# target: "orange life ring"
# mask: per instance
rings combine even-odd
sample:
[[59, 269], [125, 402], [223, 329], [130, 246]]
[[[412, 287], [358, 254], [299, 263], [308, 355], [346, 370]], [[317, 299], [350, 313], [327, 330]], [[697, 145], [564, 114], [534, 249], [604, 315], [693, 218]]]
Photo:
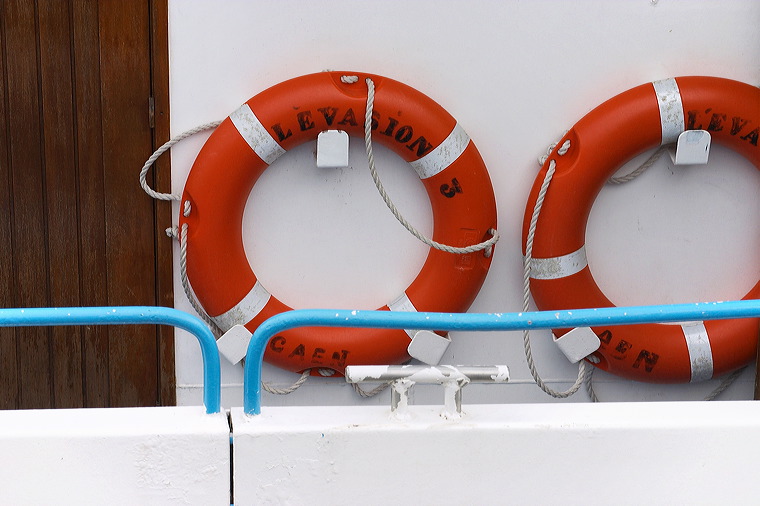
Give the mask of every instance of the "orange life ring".
[[[337, 128], [362, 139], [367, 96], [366, 77], [374, 80], [373, 139], [391, 148], [419, 173], [431, 203], [435, 241], [454, 246], [467, 246], [487, 240], [496, 226], [496, 205], [490, 178], [479, 152], [455, 119], [433, 100], [406, 85], [384, 77], [358, 73], [358, 83], [341, 82], [345, 72], [324, 72], [295, 78], [276, 85], [251, 98], [218, 126], [197, 156], [185, 185], [182, 203], [190, 202], [190, 215], [180, 217], [180, 227], [188, 223], [187, 250], [187, 274], [200, 303], [223, 331], [242, 323], [251, 331], [271, 316], [290, 309], [260, 285], [244, 254], [242, 231], [243, 212], [251, 189], [269, 164], [290, 149], [306, 141], [315, 140], [320, 131]], [[295, 372], [311, 368], [330, 368], [341, 373], [347, 365], [401, 363], [409, 358], [406, 352], [411, 337], [405, 331], [392, 329], [299, 328], [275, 336], [267, 346], [266, 361]], [[482, 252], [459, 255], [431, 249], [418, 276], [398, 299], [379, 309], [386, 310], [461, 312], [469, 307], [482, 285], [492, 260]]]
[[[540, 188], [550, 164], [554, 160], [556, 171], [548, 188], [536, 226], [532, 255], [530, 289], [537, 307], [543, 310], [607, 307], [614, 306], [597, 286], [587, 265], [584, 248], [586, 225], [594, 200], [609, 177], [625, 162], [644, 151], [659, 145], [674, 142], [684, 130], [702, 129], [709, 131], [713, 139], [740, 153], [760, 169], [760, 90], [747, 84], [716, 77], [679, 77], [638, 86], [605, 102], [583, 117], [563, 138], [546, 161], [532, 188], [526, 210], [522, 233], [524, 254], [530, 221]], [[601, 341], [601, 347], [594, 355], [597, 367], [623, 377], [646, 382], [679, 383], [709, 379], [737, 369], [754, 359], [757, 341], [758, 319], [699, 322], [680, 325], [652, 324], [593, 328]], [[743, 299], [760, 298], [759, 281]], [[560, 147], [570, 140], [569, 150], [560, 155]], [[554, 333], [560, 337], [568, 330], [559, 330]]]

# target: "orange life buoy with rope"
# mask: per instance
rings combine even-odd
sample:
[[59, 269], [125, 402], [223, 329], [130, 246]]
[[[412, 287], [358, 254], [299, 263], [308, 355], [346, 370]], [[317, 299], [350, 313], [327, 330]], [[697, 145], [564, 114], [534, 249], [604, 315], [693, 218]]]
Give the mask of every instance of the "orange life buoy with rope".
[[[373, 81], [375, 90], [371, 121], [372, 139], [386, 145], [412, 165], [420, 177], [430, 200], [434, 222], [433, 241], [462, 247], [488, 239], [496, 225], [496, 205], [490, 178], [477, 148], [453, 117], [429, 97], [397, 81], [375, 75], [338, 72], [324, 72], [295, 78], [273, 86], [250, 99], [220, 124], [200, 151], [192, 167], [181, 198], [180, 228], [187, 230], [187, 275], [201, 305], [223, 331], [242, 323], [251, 331], [273, 315], [291, 309], [262, 287], [247, 260], [243, 247], [242, 216], [250, 191], [267, 166], [294, 146], [316, 139], [321, 130], [340, 129], [352, 136], [364, 137], [365, 107], [368, 98], [367, 77]], [[312, 368], [327, 368], [342, 372], [347, 365], [400, 363], [408, 359], [409, 331], [390, 329], [296, 328], [275, 336], [268, 345], [265, 360], [293, 372]], [[462, 255], [431, 249], [418, 276], [400, 296], [381, 310], [463, 312], [469, 307], [483, 284], [492, 256], [481, 251]]]
[[[625, 92], [600, 105], [575, 124], [549, 155], [532, 187], [523, 222], [523, 251], [530, 266], [530, 290], [538, 308], [544, 310], [604, 307], [613, 306], [597, 285], [588, 266], [584, 249], [586, 225], [594, 200], [610, 176], [628, 160], [648, 149], [675, 142], [684, 130], [708, 130], [714, 140], [738, 152], [760, 169], [760, 89], [747, 84], [716, 77], [680, 77], [642, 85]], [[679, 383], [706, 380], [737, 369], [755, 358], [758, 327], [758, 319], [744, 319], [685, 323], [679, 325], [653, 324], [594, 328], [602, 346], [589, 358], [597, 367], [623, 377], [646, 382]], [[759, 281], [743, 299], [760, 298]], [[563, 336], [568, 330], [557, 330], [554, 335]]]

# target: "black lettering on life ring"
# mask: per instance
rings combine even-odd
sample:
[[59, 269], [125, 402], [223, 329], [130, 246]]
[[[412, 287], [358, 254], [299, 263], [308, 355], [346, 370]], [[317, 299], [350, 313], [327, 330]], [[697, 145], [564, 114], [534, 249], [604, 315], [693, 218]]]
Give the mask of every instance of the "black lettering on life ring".
[[760, 127], [753, 130], [745, 135], [740, 137], [740, 139], [749, 141], [753, 146], [758, 146], [758, 142], [760, 139]]
[[428, 142], [424, 136], [420, 136], [410, 144], [406, 146], [410, 151], [414, 151], [416, 147], [416, 154], [419, 158], [423, 156], [433, 149], [433, 144]]
[[355, 114], [352, 108], [349, 108], [344, 115], [342, 119], [337, 123], [340, 125], [346, 125], [357, 126], [357, 122], [356, 119]]
[[388, 120], [388, 125], [381, 133], [384, 135], [388, 136], [392, 136], [394, 132], [394, 130], [398, 124], [398, 120], [394, 119], [393, 117], [389, 117]]
[[404, 125], [397, 131], [394, 137], [397, 142], [404, 143], [408, 142], [412, 139], [413, 135], [413, 131], [412, 127], [408, 125]]
[[[760, 139], [760, 127], [757, 127], [745, 133], [745, 128], [750, 124], [750, 120], [745, 119], [734, 115], [731, 119], [731, 126], [729, 131], [731, 136], [736, 136], [742, 133], [745, 134], [739, 136], [739, 139], [747, 141], [754, 146], [758, 146]], [[687, 112], [687, 130], [697, 129], [698, 130], [705, 129], [704, 123], [701, 119], [703, 113], [699, 110], [691, 110]], [[726, 114], [718, 113], [712, 113], [709, 119], [709, 123], [706, 128], [706, 130], [715, 132], [722, 131], [728, 118]], [[712, 108], [704, 110], [704, 114], [711, 114]]]
[[321, 363], [321, 359], [323, 359], [323, 354], [327, 351], [323, 348], [315, 348], [311, 358], [312, 362], [317, 364]]
[[659, 355], [655, 353], [646, 350], [642, 350], [634, 362], [632, 367], [638, 369], [643, 362], [644, 366], [644, 370], [648, 373], [652, 371], [657, 362], [659, 358]]
[[297, 120], [301, 131], [305, 131], [314, 128], [315, 124], [313, 120], [311, 110], [308, 110], [297, 113]]
[[341, 350], [341, 352], [333, 352], [332, 357], [331, 357], [335, 364], [341, 367], [344, 367], [346, 362], [349, 351], [347, 350]]
[[324, 107], [316, 109], [323, 114], [327, 126], [332, 126], [334, 120], [338, 111], [338, 108], [327, 106], [329, 107]]
[[600, 341], [606, 345], [609, 345], [611, 341], [613, 335], [609, 328], [598, 334]]
[[304, 358], [305, 354], [305, 347], [302, 343], [296, 346], [296, 347], [288, 356], [288, 358], [292, 358], [296, 356], [301, 356], [299, 357]]
[[278, 141], [282, 142], [283, 141], [292, 135], [292, 131], [288, 128], [287, 132], [283, 131], [281, 124], [278, 123], [271, 126], [271, 128], [275, 133], [277, 135]]
[[447, 184], [441, 185], [440, 190], [441, 194], [448, 198], [452, 198], [458, 193], [462, 193], [462, 189], [459, 183], [455, 177], [451, 182], [451, 185]]
[[275, 336], [270, 340], [269, 345], [270, 350], [274, 351], [279, 353], [283, 351], [286, 340], [283, 336]]
[[633, 345], [624, 340], [620, 340], [620, 341], [615, 348], [615, 351], [622, 356], [623, 356], [631, 349]]
[[749, 122], [749, 120], [745, 120], [739, 117], [732, 117], [732, 124], [730, 132], [731, 135], [735, 135], [739, 133]]

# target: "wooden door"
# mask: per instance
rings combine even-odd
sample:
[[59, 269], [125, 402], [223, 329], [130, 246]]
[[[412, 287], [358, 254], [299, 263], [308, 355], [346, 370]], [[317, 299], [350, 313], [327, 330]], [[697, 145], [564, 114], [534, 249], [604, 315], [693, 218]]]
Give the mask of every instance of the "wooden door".
[[[171, 243], [162, 230], [171, 222], [168, 205], [156, 206], [138, 186], [138, 171], [155, 146], [165, 141], [168, 131], [167, 0], [0, 0], [0, 307], [139, 305], [172, 305]], [[166, 405], [175, 403], [173, 329], [151, 326], [0, 328], [0, 409]], [[170, 187], [168, 161], [160, 162], [153, 185], [165, 191]]]

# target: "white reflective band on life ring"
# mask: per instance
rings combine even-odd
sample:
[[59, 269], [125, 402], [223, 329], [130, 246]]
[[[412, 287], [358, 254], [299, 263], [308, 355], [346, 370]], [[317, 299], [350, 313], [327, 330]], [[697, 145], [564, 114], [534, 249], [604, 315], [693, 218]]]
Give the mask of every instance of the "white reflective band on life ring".
[[228, 311], [220, 315], [212, 317], [214, 321], [224, 333], [235, 325], [252, 320], [266, 305], [269, 301], [271, 296], [269, 292], [257, 281], [253, 287], [245, 297]]
[[569, 254], [558, 257], [548, 258], [532, 258], [530, 264], [530, 277], [534, 279], [544, 280], [564, 278], [575, 274], [583, 270], [588, 264], [584, 245], [579, 249]]
[[710, 341], [705, 326], [703, 322], [689, 322], [681, 325], [685, 337], [691, 364], [691, 382], [697, 382], [711, 379], [713, 376], [713, 358]]
[[[406, 293], [403, 293], [393, 301], [388, 304], [389, 310], [397, 312], [418, 312], [414, 305], [408, 297]], [[404, 329], [411, 339], [418, 330], [412, 330]]]
[[229, 116], [235, 127], [251, 148], [266, 164], [270, 165], [278, 158], [286, 152], [269, 133], [246, 103], [241, 106]]
[[662, 133], [661, 145], [677, 142], [679, 134], [685, 131], [685, 123], [683, 107], [681, 96], [676, 80], [672, 78], [663, 80], [652, 82], [656, 95], [660, 114]]
[[443, 142], [429, 153], [418, 160], [409, 162], [413, 169], [417, 172], [420, 179], [425, 179], [433, 176], [441, 172], [457, 160], [465, 150], [470, 142], [470, 138], [458, 122], [454, 127], [452, 131]]

